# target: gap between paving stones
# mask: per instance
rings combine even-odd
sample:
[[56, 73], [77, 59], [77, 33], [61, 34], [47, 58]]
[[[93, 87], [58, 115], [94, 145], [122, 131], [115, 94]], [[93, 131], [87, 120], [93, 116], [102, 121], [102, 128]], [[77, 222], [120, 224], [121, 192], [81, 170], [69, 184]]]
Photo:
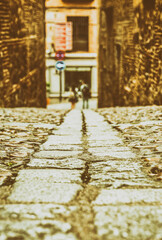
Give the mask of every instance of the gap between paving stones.
[[[138, 164], [137, 169], [135, 166], [132, 177], [135, 177], [134, 182], [135, 184], [138, 179], [138, 186], [134, 184], [134, 189], [129, 189], [132, 181], [131, 177], [126, 178], [124, 177], [125, 173], [125, 165], [117, 177], [115, 171], [110, 174], [110, 162], [111, 160], [113, 169], [113, 162], [119, 162], [122, 160], [121, 165], [122, 166], [128, 158], [123, 159], [118, 158], [118, 151], [111, 150], [113, 153], [113, 159], [109, 153], [110, 149], [108, 149], [107, 150], [106, 155], [104, 151], [105, 161], [105, 165], [102, 165], [102, 160], [97, 168], [95, 168], [96, 174], [95, 178], [93, 173], [91, 175], [92, 183], [98, 186], [102, 190], [94, 202], [93, 200], [95, 214], [95, 223], [97, 227], [97, 232], [102, 240], [120, 239], [137, 240], [145, 239], [150, 240], [162, 239], [162, 234], [160, 230], [161, 219], [160, 219], [162, 190], [158, 189], [161, 185], [146, 175], [143, 170], [141, 164], [142, 163], [141, 159], [131, 156], [129, 160], [128, 167], [131, 166], [134, 161]], [[102, 134], [104, 134], [105, 127], [103, 127], [106, 123], [102, 125], [103, 117], [97, 117], [93, 122], [93, 113], [88, 112], [86, 113], [87, 127], [89, 130], [90, 137], [93, 141], [92, 135], [94, 135], [94, 139], [98, 140], [93, 133], [93, 126], [95, 127], [99, 126], [98, 131], [103, 131]], [[122, 142], [124, 135], [114, 130], [113, 139], [115, 141], [111, 145], [111, 138], [108, 136], [110, 140], [109, 148], [111, 148], [113, 145], [121, 147], [127, 145], [123, 142]], [[93, 151], [94, 158], [102, 157], [102, 151], [100, 151], [101, 143], [94, 144], [91, 140], [89, 143], [89, 147], [94, 147], [99, 146], [98, 151], [98, 156]], [[118, 146], [118, 139], [115, 140], [115, 131], [121, 140]], [[109, 184], [107, 187], [104, 183], [109, 183], [112, 176], [112, 185], [111, 189]], [[111, 130], [111, 125], [109, 125], [108, 133], [110, 134]], [[90, 173], [95, 171], [89, 167]], [[139, 172], [139, 176], [135, 174], [137, 170]], [[117, 190], [114, 183], [117, 183]], [[118, 159], [114, 159], [116, 155]], [[98, 182], [95, 180], [97, 176]], [[94, 163], [91, 164], [94, 168]], [[120, 176], [124, 173], [123, 177]], [[125, 209], [128, 208], [125, 213]], [[114, 201], [116, 201], [114, 206]], [[104, 137], [105, 141], [106, 137]]]
[[[61, 203], [65, 207], [74, 207], [72, 211], [70, 211], [69, 215], [61, 214], [56, 215], [55, 219], [61, 220], [64, 222], [69, 223], [71, 227], [67, 232], [63, 239], [68, 239], [68, 233], [74, 233], [77, 237], [77, 239], [82, 240], [99, 240], [104, 239], [108, 240], [107, 236], [102, 236], [102, 228], [105, 232], [103, 225], [99, 230], [96, 228], [100, 226], [100, 208], [104, 208], [104, 204], [107, 205], [106, 202], [100, 202], [103, 194], [105, 201], [106, 201], [105, 194], [107, 198], [111, 190], [107, 190], [100, 192], [101, 186], [98, 187], [90, 185], [90, 182], [92, 178], [92, 166], [94, 163], [93, 158], [99, 159], [99, 157], [91, 154], [88, 150], [89, 146], [88, 136], [87, 131], [87, 125], [85, 119], [85, 115], [86, 114], [82, 113], [82, 145], [83, 149], [82, 159], [85, 163], [84, 170], [82, 174], [81, 173], [81, 178], [82, 182], [80, 182], [82, 189], [78, 189], [76, 197], [72, 200], [66, 203]], [[111, 209], [111, 200], [107, 208], [111, 210], [114, 217], [116, 212], [112, 209], [121, 208], [122, 204], [119, 200], [119, 206], [115, 206]], [[114, 232], [111, 232], [111, 238], [116, 240], [114, 237]], [[114, 190], [112, 190], [112, 200], [114, 196]], [[127, 212], [129, 213], [130, 209], [127, 205]], [[103, 214], [109, 210], [103, 209]], [[127, 190], [128, 194], [132, 194], [130, 190]], [[136, 204], [136, 208], [138, 206], [138, 202], [134, 204]], [[115, 226], [116, 221], [112, 222]], [[107, 229], [109, 229], [109, 225], [107, 225]], [[120, 190], [121, 193], [125, 190]], [[101, 231], [101, 236], [98, 235]], [[120, 191], [116, 190], [118, 193]], [[97, 220], [95, 219], [97, 215]], [[123, 236], [122, 240], [125, 237]], [[141, 198], [140, 203], [141, 205]], [[106, 156], [105, 161], [107, 157]], [[102, 214], [101, 217], [102, 219]], [[120, 239], [122, 238], [117, 238]]]
[[[76, 210], [72, 211], [68, 217], [60, 214], [55, 218], [61, 220], [68, 222], [72, 226], [72, 230], [78, 238], [78, 239], [83, 240], [87, 239], [88, 240], [97, 240], [101, 239], [97, 235], [97, 230], [94, 221], [95, 216], [94, 215], [93, 207], [91, 203], [95, 200], [99, 193], [99, 189], [94, 186], [88, 186], [91, 177], [88, 170], [90, 164], [89, 157], [90, 155], [87, 150], [87, 134], [85, 118], [82, 112], [82, 147], [83, 153], [82, 160], [85, 164], [83, 173], [81, 175], [81, 180], [80, 185], [82, 186], [82, 190], [76, 189], [77, 195], [73, 200], [69, 201], [69, 198], [66, 202], [58, 203], [67, 206], [75, 206]], [[9, 197], [9, 203], [15, 204], [19, 203], [28, 204], [33, 204], [35, 200], [30, 197], [23, 200], [23, 196], [19, 195], [18, 197], [18, 192], [21, 192], [21, 183], [18, 176], [17, 180], [20, 184], [16, 183], [17, 191], [11, 194], [11, 197]], [[27, 177], [30, 172], [30, 162], [27, 170], [21, 171], [21, 175], [24, 174], [24, 179], [27, 183], [29, 180]], [[48, 203], [48, 199], [46, 203], [46, 200], [44, 194], [42, 200], [44, 201], [40, 201], [39, 197], [35, 199], [42, 204]], [[39, 179], [39, 175], [34, 177]], [[48, 197], [52, 200], [52, 195]], [[65, 181], [65, 187], [68, 185]], [[62, 159], [57, 161], [63, 161]], [[57, 170], [51, 170], [52, 172]], [[36, 169], [32, 171], [37, 171]], [[42, 168], [46, 168], [45, 166]], [[67, 170], [69, 169], [63, 168]], [[61, 171], [59, 168], [59, 172]], [[61, 188], [61, 183], [60, 186]], [[14, 203], [13, 201], [14, 198]]]
[[89, 182], [91, 178], [89, 171], [89, 167], [91, 163], [91, 155], [88, 151], [88, 140], [86, 122], [85, 116], [82, 110], [82, 141], [83, 153], [82, 160], [85, 160], [85, 166], [84, 171], [81, 176], [83, 189], [79, 191], [78, 192], [76, 197], [70, 202], [69, 201], [69, 206], [76, 206], [76, 210], [72, 212], [71, 212], [70, 216], [66, 218], [66, 222], [70, 223], [75, 233], [79, 240], [99, 240], [102, 238], [98, 236], [97, 231], [97, 227], [96, 227], [94, 222], [95, 216], [95, 214], [92, 203], [96, 198], [98, 196], [100, 191], [97, 187], [88, 185]]
[[[82, 127], [83, 133], [83, 150], [84, 148], [83, 155], [86, 159], [85, 169], [81, 177], [83, 184], [83, 189], [78, 192], [77, 196], [70, 204], [77, 206], [77, 210], [71, 213], [70, 218], [65, 219], [72, 225], [72, 227], [77, 234], [77, 237], [82, 240], [97, 240], [104, 239], [109, 240], [108, 235], [104, 237], [102, 233], [102, 228], [105, 232], [104, 226], [100, 228], [100, 220], [98, 219], [100, 208], [105, 208], [103, 207], [110, 208], [117, 208], [119, 209], [126, 206], [131, 212], [131, 207], [137, 206], [137, 208], [143, 206], [146, 208], [147, 204], [149, 208], [158, 204], [160, 208], [160, 203], [156, 201], [152, 203], [151, 201], [146, 201], [150, 191], [150, 184], [143, 186], [140, 185], [141, 179], [138, 184], [138, 186], [133, 185], [136, 190], [128, 188], [133, 188], [133, 186], [130, 186], [130, 183], [120, 185], [121, 190], [116, 189], [116, 193], [113, 191], [114, 187], [112, 185], [112, 192], [113, 196], [110, 202], [108, 202], [111, 190], [100, 191], [104, 186], [95, 184], [91, 185], [90, 181], [93, 180], [91, 174], [92, 171], [91, 166], [96, 162], [91, 160], [99, 157], [88, 152], [89, 146], [90, 148], [89, 142], [89, 138], [87, 134], [87, 125], [85, 121], [85, 116], [83, 113], [83, 123]], [[129, 202], [125, 205], [127, 203], [120, 201], [120, 195], [119, 197], [119, 202], [113, 206], [115, 204], [112, 203], [115, 195], [117, 192], [119, 196], [120, 192], [124, 193], [125, 189], [127, 191], [129, 196], [127, 201]], [[133, 202], [134, 197], [138, 192], [141, 187], [141, 197]], [[118, 239], [124, 239], [128, 237], [124, 231], [124, 236], [118, 236]], [[109, 239], [114, 239], [116, 233], [115, 231], [113, 235], [110, 230], [111, 238]], [[157, 189], [158, 199], [161, 193]], [[101, 201], [102, 195], [106, 202]], [[133, 193], [132, 200], [130, 199], [131, 193]], [[120, 231], [121, 231], [119, 225], [118, 235]], [[142, 190], [143, 187], [149, 190]], [[146, 194], [146, 197], [142, 197], [143, 194]], [[125, 162], [127, 158], [121, 161]], [[114, 221], [114, 230], [116, 226]], [[105, 175], [109, 175], [108, 171]], [[115, 217], [115, 213], [113, 213], [113, 217]], [[110, 160], [114, 161], [113, 160], [110, 156]], [[98, 181], [103, 181], [103, 178]], [[136, 156], [131, 154], [134, 158]], [[108, 188], [109, 189], [111, 185], [109, 185]], [[153, 193], [156, 193], [156, 189]], [[106, 214], [104, 218], [107, 218]], [[116, 138], [116, 143], [118, 140]], [[106, 193], [106, 196], [103, 194]], [[130, 162], [134, 160], [132, 159]], [[122, 182], [123, 180], [121, 176]], [[84, 157], [81, 158], [84, 159]], [[107, 157], [106, 156], [105, 161]]]
[[[34, 142], [34, 140], [33, 139], [33, 143], [30, 141], [30, 145], [31, 144], [35, 144], [30, 146], [30, 150], [32, 148], [31, 152], [28, 156], [23, 159], [23, 163], [17, 164], [13, 164], [6, 169], [2, 168], [4, 174], [4, 170], [8, 173], [9, 173], [6, 178], [5, 176], [4, 179], [1, 183], [0, 188], [0, 203], [4, 204], [5, 203], [7, 198], [11, 193], [13, 184], [14, 184], [19, 171], [25, 168], [32, 158], [31, 155], [39, 151], [40, 145], [46, 141], [48, 136], [50, 136], [56, 127], [60, 125], [64, 122], [65, 117], [69, 111], [69, 110], [64, 111], [60, 112], [59, 118], [59, 122], [57, 119], [57, 125], [53, 123], [56, 121], [52, 119], [52, 114], [50, 115], [50, 113], [44, 111], [44, 110], [40, 109], [40, 113], [37, 109], [22, 109], [17, 108], [13, 113], [13, 109], [5, 109], [3, 110], [4, 118], [2, 114], [0, 117], [2, 122], [1, 125], [5, 127], [5, 126], [9, 126], [12, 131], [14, 130], [20, 132], [23, 130], [27, 132], [33, 128], [34, 126], [34, 131], [40, 128], [46, 129], [46, 130], [45, 134], [43, 131], [44, 136], [44, 140], [43, 138], [40, 143]], [[46, 118], [42, 117], [40, 123], [37, 123], [33, 121], [38, 121], [37, 114], [41, 116], [41, 111], [45, 117], [50, 116], [52, 122], [49, 124], [46, 120]], [[6, 122], [6, 117], [10, 117], [10, 121], [11, 121], [12, 117], [15, 122]], [[26, 117], [26, 113], [27, 113], [31, 114], [31, 118], [25, 118]], [[5, 144], [8, 148], [11, 144]], [[12, 156], [10, 156], [10, 161], [12, 161]], [[24, 112], [24, 118], [21, 117]], [[20, 120], [25, 121], [23, 122], [19, 122]], [[54, 119], [55, 117], [55, 113], [53, 117]], [[16, 156], [19, 157], [19, 155]], [[19, 129], [20, 126], [20, 131]]]
[[142, 107], [125, 107], [117, 108], [113, 107], [108, 109], [98, 109], [97, 112], [104, 116], [105, 120], [115, 129], [123, 135], [125, 143], [130, 146], [133, 152], [138, 156], [144, 171], [155, 180], [162, 181], [162, 173], [161, 150], [162, 137], [161, 132], [162, 123], [161, 118], [161, 106], [148, 106]]

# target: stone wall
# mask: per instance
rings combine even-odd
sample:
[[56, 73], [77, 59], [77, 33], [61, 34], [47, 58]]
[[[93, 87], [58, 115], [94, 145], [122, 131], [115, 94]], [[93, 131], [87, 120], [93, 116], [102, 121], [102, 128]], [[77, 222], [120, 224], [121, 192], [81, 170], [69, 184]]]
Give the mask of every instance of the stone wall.
[[161, 36], [160, 27], [160, 0], [144, 0], [138, 1], [138, 4], [134, 4], [135, 0], [102, 0], [102, 7], [100, 13], [100, 35], [99, 58], [99, 107], [122, 105], [140, 105], [161, 104], [162, 102], [161, 96], [162, 92], [160, 92], [162, 88], [160, 76], [161, 55], [160, 48], [160, 40]]
[[44, 23], [44, 0], [0, 0], [0, 106], [3, 107], [46, 107], [45, 75], [45, 46], [44, 42], [45, 38]]

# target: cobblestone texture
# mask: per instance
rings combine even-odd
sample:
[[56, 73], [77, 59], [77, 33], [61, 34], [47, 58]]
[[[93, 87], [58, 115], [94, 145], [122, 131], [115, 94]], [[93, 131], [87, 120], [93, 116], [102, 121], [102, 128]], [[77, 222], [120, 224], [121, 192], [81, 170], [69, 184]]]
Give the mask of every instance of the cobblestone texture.
[[47, 110], [43, 109], [25, 108], [17, 108], [13, 109], [0, 109], [0, 185], [7, 181], [9, 185], [17, 172], [17, 170], [22, 168], [29, 161], [31, 156], [34, 152], [39, 150], [41, 144], [45, 142], [50, 134], [52, 133], [53, 129], [57, 129], [57, 126], [63, 121], [63, 116], [66, 112], [65, 110], [59, 111]]
[[162, 106], [148, 106], [146, 107], [123, 107], [119, 108], [119, 107], [98, 110], [100, 114], [102, 114], [105, 118], [111, 125], [114, 128], [121, 132], [124, 137], [124, 142], [135, 152], [139, 159], [143, 159], [143, 165], [144, 167], [148, 166], [147, 171], [150, 175], [155, 176], [160, 180], [162, 179], [162, 146]]
[[[162, 240], [162, 234], [161, 229], [162, 219], [161, 215], [162, 211], [162, 183], [160, 179], [160, 141], [161, 107], [117, 108], [101, 109], [97, 112], [90, 110], [73, 110], [65, 115], [63, 122], [62, 115], [65, 111], [61, 112], [42, 110], [9, 110], [6, 120], [2, 111], [1, 118], [4, 125], [11, 117], [12, 129], [9, 125], [2, 126], [4, 139], [1, 143], [1, 155], [2, 177], [9, 179], [13, 178], [13, 181], [4, 181], [0, 189], [1, 193], [0, 204], [0, 240], [9, 240], [79, 240]], [[16, 139], [17, 129], [22, 129], [22, 122], [24, 130], [21, 142], [17, 141], [15, 146], [23, 146], [28, 143], [31, 151], [27, 161], [25, 156], [21, 156], [23, 165], [13, 171], [7, 163], [8, 152], [6, 150], [6, 146]], [[32, 136], [32, 144], [30, 145], [30, 134], [36, 130], [40, 132]], [[140, 146], [144, 146], [151, 151], [145, 153]], [[48, 124], [49, 128], [40, 128], [40, 124]], [[158, 172], [150, 173], [155, 166]], [[5, 126], [8, 138], [6, 139], [4, 128]], [[49, 123], [45, 120], [49, 113]], [[19, 123], [15, 132], [15, 123]], [[39, 127], [35, 127], [37, 123], [39, 121]], [[152, 166], [148, 158], [152, 159]], [[22, 153], [28, 150], [27, 146]], [[34, 148], [36, 142], [38, 148]], [[159, 160], [155, 161], [155, 155]], [[30, 114], [30, 119], [26, 118]]]

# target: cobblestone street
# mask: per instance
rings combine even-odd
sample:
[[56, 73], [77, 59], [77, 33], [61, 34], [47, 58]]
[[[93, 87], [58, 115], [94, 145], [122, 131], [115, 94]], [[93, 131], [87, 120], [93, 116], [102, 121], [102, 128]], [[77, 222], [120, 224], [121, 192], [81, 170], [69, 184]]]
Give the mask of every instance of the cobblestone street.
[[76, 109], [71, 111], [63, 110], [26, 108], [6, 109], [0, 109], [0, 236], [0, 240], [119, 240], [125, 239], [130, 240], [162, 240], [162, 177], [161, 173], [162, 131], [162, 106], [148, 106], [146, 107], [126, 107], [106, 108], [95, 110], [84, 110]]

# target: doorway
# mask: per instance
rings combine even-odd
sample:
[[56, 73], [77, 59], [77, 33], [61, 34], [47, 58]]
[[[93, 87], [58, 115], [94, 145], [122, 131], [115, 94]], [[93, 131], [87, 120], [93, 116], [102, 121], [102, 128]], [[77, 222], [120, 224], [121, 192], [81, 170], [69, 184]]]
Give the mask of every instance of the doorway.
[[91, 71], [70, 71], [66, 70], [65, 73], [65, 91], [69, 91], [70, 87], [75, 88], [80, 88], [81, 84], [81, 81], [79, 80], [84, 80], [87, 85], [88, 83], [89, 88], [91, 88]]

